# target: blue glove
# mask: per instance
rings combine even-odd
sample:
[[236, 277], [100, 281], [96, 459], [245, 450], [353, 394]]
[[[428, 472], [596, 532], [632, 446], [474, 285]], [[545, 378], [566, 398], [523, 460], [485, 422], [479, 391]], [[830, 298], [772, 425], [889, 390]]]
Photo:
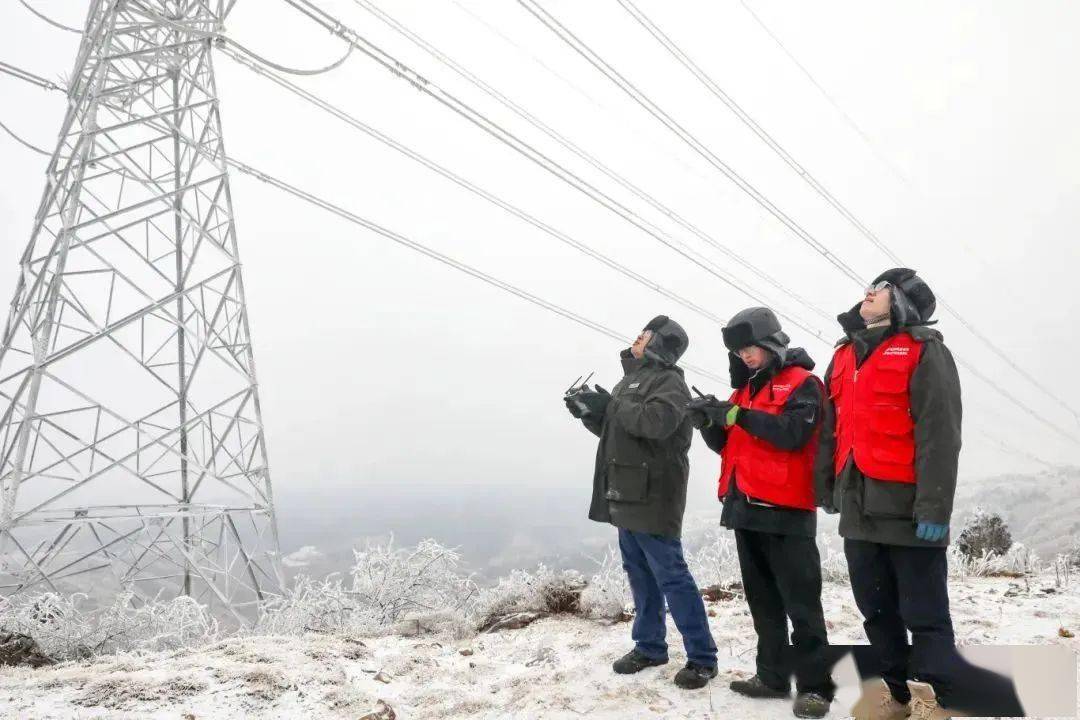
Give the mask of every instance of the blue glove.
[[919, 539], [930, 542], [938, 542], [944, 539], [948, 533], [949, 527], [947, 524], [939, 524], [919, 522], [916, 531], [916, 535]]

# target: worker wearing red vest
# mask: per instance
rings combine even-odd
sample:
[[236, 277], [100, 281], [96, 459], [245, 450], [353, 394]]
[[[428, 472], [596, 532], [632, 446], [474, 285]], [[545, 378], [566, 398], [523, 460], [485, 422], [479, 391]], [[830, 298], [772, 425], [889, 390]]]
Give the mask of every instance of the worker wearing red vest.
[[[709, 447], [722, 456], [718, 495], [723, 504], [721, 523], [735, 532], [744, 589], [758, 638], [755, 677], [730, 683], [733, 691], [756, 698], [789, 698], [791, 677], [795, 675], [797, 694], [794, 710], [799, 717], [823, 717], [828, 711], [835, 690], [824, 655], [829, 644], [821, 604], [821, 569], [817, 546], [813, 469], [823, 398], [823, 383], [811, 373], [815, 363], [802, 348], [788, 348], [789, 340], [772, 310], [760, 307], [740, 311], [722, 331], [729, 356], [733, 393], [726, 402], [709, 395], [690, 401], [687, 414]], [[788, 618], [794, 627], [789, 643]]]
[[1019, 704], [1008, 680], [965, 663], [956, 651], [948, 600], [946, 555], [961, 440], [961, 391], [955, 363], [939, 332], [928, 327], [937, 302], [931, 289], [912, 269], [895, 268], [876, 278], [859, 304], [838, 318], [847, 335], [838, 345], [825, 376], [826, 399], [815, 470], [817, 501], [828, 512], [838, 512], [853, 593], [864, 620], [865, 631], [880, 660], [880, 680], [869, 681], [854, 711], [855, 720], [899, 720], [906, 718], [941, 718], [952, 716], [942, 706], [959, 709], [994, 698], [995, 712], [974, 714], [1010, 715]]

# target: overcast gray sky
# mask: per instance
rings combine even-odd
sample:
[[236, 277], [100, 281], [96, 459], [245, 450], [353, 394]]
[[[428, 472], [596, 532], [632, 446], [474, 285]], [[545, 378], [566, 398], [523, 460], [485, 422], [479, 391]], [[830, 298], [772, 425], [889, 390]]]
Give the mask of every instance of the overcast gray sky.
[[[1080, 390], [1059, 371], [1078, 355], [1076, 277], [1080, 262], [1080, 97], [1076, 91], [1080, 6], [1066, 0], [872, 3], [745, 0], [872, 140], [866, 144], [736, 0], [676, 3], [642, 0], [638, 5], [803, 165], [970, 321], [1071, 406], [1080, 408]], [[564, 488], [569, 502], [587, 503], [595, 439], [567, 417], [559, 396], [576, 376], [592, 371], [608, 388], [619, 379], [618, 344], [388, 242], [242, 175], [233, 175], [233, 193], [273, 477], [279, 497], [336, 497], [344, 488], [432, 488]], [[692, 342], [686, 361], [727, 374], [718, 325], [615, 273], [299, 100], [218, 53], [216, 63], [228, 153], [631, 337], [651, 316], [665, 312], [685, 324]], [[517, 3], [486, 0], [377, 0], [380, 7], [519, 104], [832, 316], [860, 299], [859, 289], [563, 44]], [[754, 303], [480, 131], [357, 52], [339, 70], [299, 82], [380, 130], [725, 318]], [[545, 8], [867, 280], [891, 265], [887, 259], [808, 187], [613, 1], [543, 0]], [[319, 0], [322, 5], [405, 62], [723, 266], [745, 271], [562, 149], [348, 0]], [[980, 429], [1051, 463], [1077, 463], [1079, 447], [1053, 433], [966, 372], [964, 477], [1041, 468], [1030, 459], [1000, 450]], [[341, 42], [275, 0], [240, 0], [226, 27], [230, 36], [278, 62], [304, 68], [325, 65], [342, 54]], [[46, 160], [0, 134], [0, 297], [10, 298], [42, 188]], [[72, 67], [78, 37], [51, 28], [12, 1], [0, 7], [0, 59], [54, 79]], [[946, 312], [938, 325], [954, 352], [1078, 438], [1080, 422], [998, 359]], [[64, 98], [0, 75], [0, 120], [30, 141], [51, 149], [65, 109]], [[762, 302], [812, 322], [830, 341], [839, 335], [837, 325], [748, 275]], [[713, 504], [718, 461], [700, 442], [694, 447], [691, 503]], [[36, 0], [35, 6], [67, 24], [81, 25], [84, 2]], [[829, 345], [788, 324], [789, 335], [826, 367]], [[706, 391], [727, 392], [720, 384], [689, 373], [687, 379]], [[325, 512], [356, 513], [348, 503]]]

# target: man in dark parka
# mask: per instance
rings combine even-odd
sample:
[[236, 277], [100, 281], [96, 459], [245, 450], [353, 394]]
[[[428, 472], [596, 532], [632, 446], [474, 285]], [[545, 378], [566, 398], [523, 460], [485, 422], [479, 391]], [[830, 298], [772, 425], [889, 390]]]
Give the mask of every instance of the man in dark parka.
[[826, 400], [815, 473], [818, 502], [829, 513], [840, 513], [839, 531], [843, 538], [854, 599], [864, 617], [864, 629], [881, 666], [876, 669], [886, 684], [867, 689], [854, 711], [856, 720], [933, 720], [952, 716], [948, 708], [977, 715], [1024, 715], [1010, 681], [969, 664], [957, 653], [949, 607], [946, 554], [961, 444], [961, 391], [956, 365], [939, 332], [929, 327], [937, 303], [932, 290], [912, 269], [896, 268], [879, 275], [867, 290], [863, 301], [838, 318], [847, 336], [839, 343], [825, 376]]
[[704, 687], [717, 673], [716, 651], [701, 594], [685, 562], [680, 535], [686, 498], [692, 428], [684, 413], [690, 394], [677, 362], [688, 346], [688, 337], [679, 323], [660, 315], [647, 324], [631, 348], [621, 353], [624, 376], [610, 393], [598, 386], [591, 390], [586, 387], [566, 400], [567, 408], [601, 439], [597, 451], [589, 518], [595, 521], [611, 523], [619, 529], [619, 545], [636, 607], [632, 632], [635, 648], [614, 663], [613, 668], [619, 674], [636, 673], [648, 667], [667, 663], [665, 602], [683, 638], [688, 662], [675, 676], [676, 685], [689, 689]]

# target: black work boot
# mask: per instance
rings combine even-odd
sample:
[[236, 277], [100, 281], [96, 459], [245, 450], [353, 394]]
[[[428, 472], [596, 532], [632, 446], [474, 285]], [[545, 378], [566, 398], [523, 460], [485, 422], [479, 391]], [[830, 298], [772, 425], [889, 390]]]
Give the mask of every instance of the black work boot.
[[793, 712], [796, 717], [801, 718], [823, 718], [828, 713], [831, 703], [827, 698], [820, 694], [815, 692], [799, 692], [793, 706]]
[[649, 667], [663, 665], [668, 663], [668, 659], [658, 660], [649, 658], [638, 651], [634, 649], [614, 662], [612, 667], [615, 673], [622, 674], [633, 674]]
[[713, 678], [717, 677], [718, 671], [715, 666], [703, 666], [689, 661], [684, 668], [675, 675], [674, 682], [678, 687], [685, 689], [698, 689], [704, 687]]
[[771, 687], [765, 684], [758, 675], [756, 675], [748, 680], [736, 680], [731, 682], [729, 686], [731, 690], [739, 694], [749, 697], [767, 699], [788, 698], [790, 695], [790, 688], [779, 689]]

